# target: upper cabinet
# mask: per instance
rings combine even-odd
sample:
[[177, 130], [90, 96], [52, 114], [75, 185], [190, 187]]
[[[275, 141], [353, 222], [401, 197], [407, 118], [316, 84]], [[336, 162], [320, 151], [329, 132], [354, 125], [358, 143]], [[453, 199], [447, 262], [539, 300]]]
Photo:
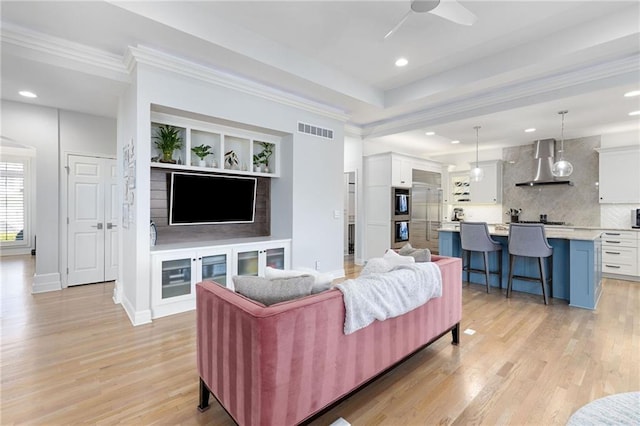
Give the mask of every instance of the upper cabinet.
[[478, 162], [478, 166], [484, 171], [483, 179], [477, 182], [470, 181], [469, 188], [471, 203], [480, 204], [496, 204], [501, 203], [502, 193], [502, 162], [499, 160], [494, 160], [490, 161], [486, 161]]
[[599, 199], [600, 203], [636, 204], [640, 203], [640, 165], [640, 145], [605, 148], [598, 149], [599, 153]]
[[413, 170], [414, 160], [407, 158], [393, 155], [392, 158], [392, 164], [391, 168], [392, 174], [392, 180], [391, 185], [395, 187], [406, 187], [408, 188], [412, 186], [412, 176]]
[[279, 137], [195, 120], [156, 112], [151, 113], [151, 166], [156, 167], [184, 169], [235, 174], [244, 174], [279, 177]]

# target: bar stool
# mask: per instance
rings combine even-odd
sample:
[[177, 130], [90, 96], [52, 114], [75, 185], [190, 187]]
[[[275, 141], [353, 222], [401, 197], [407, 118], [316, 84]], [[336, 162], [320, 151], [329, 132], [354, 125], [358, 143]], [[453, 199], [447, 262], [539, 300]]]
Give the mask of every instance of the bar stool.
[[[511, 296], [513, 278], [541, 283], [543, 296], [545, 305], [549, 304], [544, 284], [548, 284], [550, 297], [553, 297], [552, 281], [553, 259], [553, 249], [549, 244], [546, 238], [543, 224], [530, 224], [510, 223], [508, 242], [509, 260], [509, 277], [507, 291], [507, 297]], [[534, 277], [518, 275], [514, 275], [514, 263], [516, 256], [534, 258], [538, 258], [539, 273], [539, 277]], [[549, 274], [548, 280], [543, 261], [546, 257], [547, 260], [547, 267]]]
[[[488, 293], [490, 292], [490, 284], [489, 280], [490, 274], [497, 274], [499, 278], [499, 285], [502, 290], [502, 248], [501, 244], [490, 237], [488, 227], [486, 222], [460, 222], [460, 233], [463, 263], [466, 253], [466, 266], [463, 265], [463, 271], [467, 271], [467, 282], [470, 282], [470, 273], [473, 272], [484, 274]], [[471, 252], [483, 252], [484, 269], [475, 269], [471, 267]], [[489, 259], [488, 254], [491, 252], [498, 252], [498, 271], [489, 271]]]

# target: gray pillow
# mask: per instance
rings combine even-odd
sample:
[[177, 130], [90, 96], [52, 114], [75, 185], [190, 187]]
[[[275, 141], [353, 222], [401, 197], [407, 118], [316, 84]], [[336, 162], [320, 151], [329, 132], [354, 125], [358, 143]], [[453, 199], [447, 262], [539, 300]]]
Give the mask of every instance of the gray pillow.
[[302, 297], [311, 294], [312, 287], [315, 281], [314, 277], [310, 275], [303, 275], [296, 277], [270, 279], [252, 276], [233, 276], [235, 291], [251, 299], [259, 302], [267, 306], [277, 303]]
[[413, 248], [408, 242], [397, 253], [404, 256], [410, 256], [414, 258], [416, 262], [431, 262], [431, 255], [430, 250], [426, 248], [422, 249]]

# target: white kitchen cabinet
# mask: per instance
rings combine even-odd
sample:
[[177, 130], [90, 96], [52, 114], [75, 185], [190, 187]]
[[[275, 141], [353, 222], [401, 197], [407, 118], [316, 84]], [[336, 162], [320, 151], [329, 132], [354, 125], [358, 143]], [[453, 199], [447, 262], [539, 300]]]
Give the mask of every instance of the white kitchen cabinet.
[[477, 182], [470, 181], [469, 188], [471, 203], [476, 204], [497, 204], [501, 203], [502, 195], [502, 162], [499, 160], [493, 160], [489, 161], [478, 162], [478, 166], [484, 171], [483, 179]]
[[611, 203], [634, 204], [640, 203], [640, 171], [640, 145], [616, 147], [598, 149], [599, 155], [599, 199], [600, 203]]
[[638, 261], [639, 239], [640, 233], [633, 231], [629, 231], [607, 230], [602, 233], [602, 272], [606, 274], [617, 276], [623, 276], [633, 279], [640, 279], [640, 274]]
[[233, 275], [263, 275], [266, 266], [282, 269], [290, 269], [290, 239], [282, 240], [260, 241], [233, 243], [195, 247], [179, 247], [155, 250], [151, 255], [152, 319], [195, 309], [195, 283], [205, 280], [210, 280], [234, 290], [232, 279]]
[[393, 154], [391, 167], [392, 177], [391, 185], [395, 187], [403, 187], [410, 188], [412, 185], [412, 180], [413, 168], [414, 163], [412, 159], [407, 158], [394, 155]]

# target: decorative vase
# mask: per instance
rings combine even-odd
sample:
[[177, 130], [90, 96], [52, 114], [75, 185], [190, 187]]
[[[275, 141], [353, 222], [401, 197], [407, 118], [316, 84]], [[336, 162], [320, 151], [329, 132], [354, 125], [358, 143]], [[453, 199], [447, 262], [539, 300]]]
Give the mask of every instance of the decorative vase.
[[264, 165], [263, 172], [265, 173], [269, 173], [269, 167], [266, 165]]
[[200, 159], [199, 162], [199, 166], [202, 167], [206, 167], [206, 163], [205, 159]]
[[176, 162], [172, 157], [173, 152], [163, 152], [163, 156], [158, 162], [175, 164]]
[[261, 172], [261, 168], [260, 165], [254, 165], [254, 172]]
[[213, 161], [212, 159], [211, 167], [216, 168], [217, 168], [217, 163], [215, 159]]

